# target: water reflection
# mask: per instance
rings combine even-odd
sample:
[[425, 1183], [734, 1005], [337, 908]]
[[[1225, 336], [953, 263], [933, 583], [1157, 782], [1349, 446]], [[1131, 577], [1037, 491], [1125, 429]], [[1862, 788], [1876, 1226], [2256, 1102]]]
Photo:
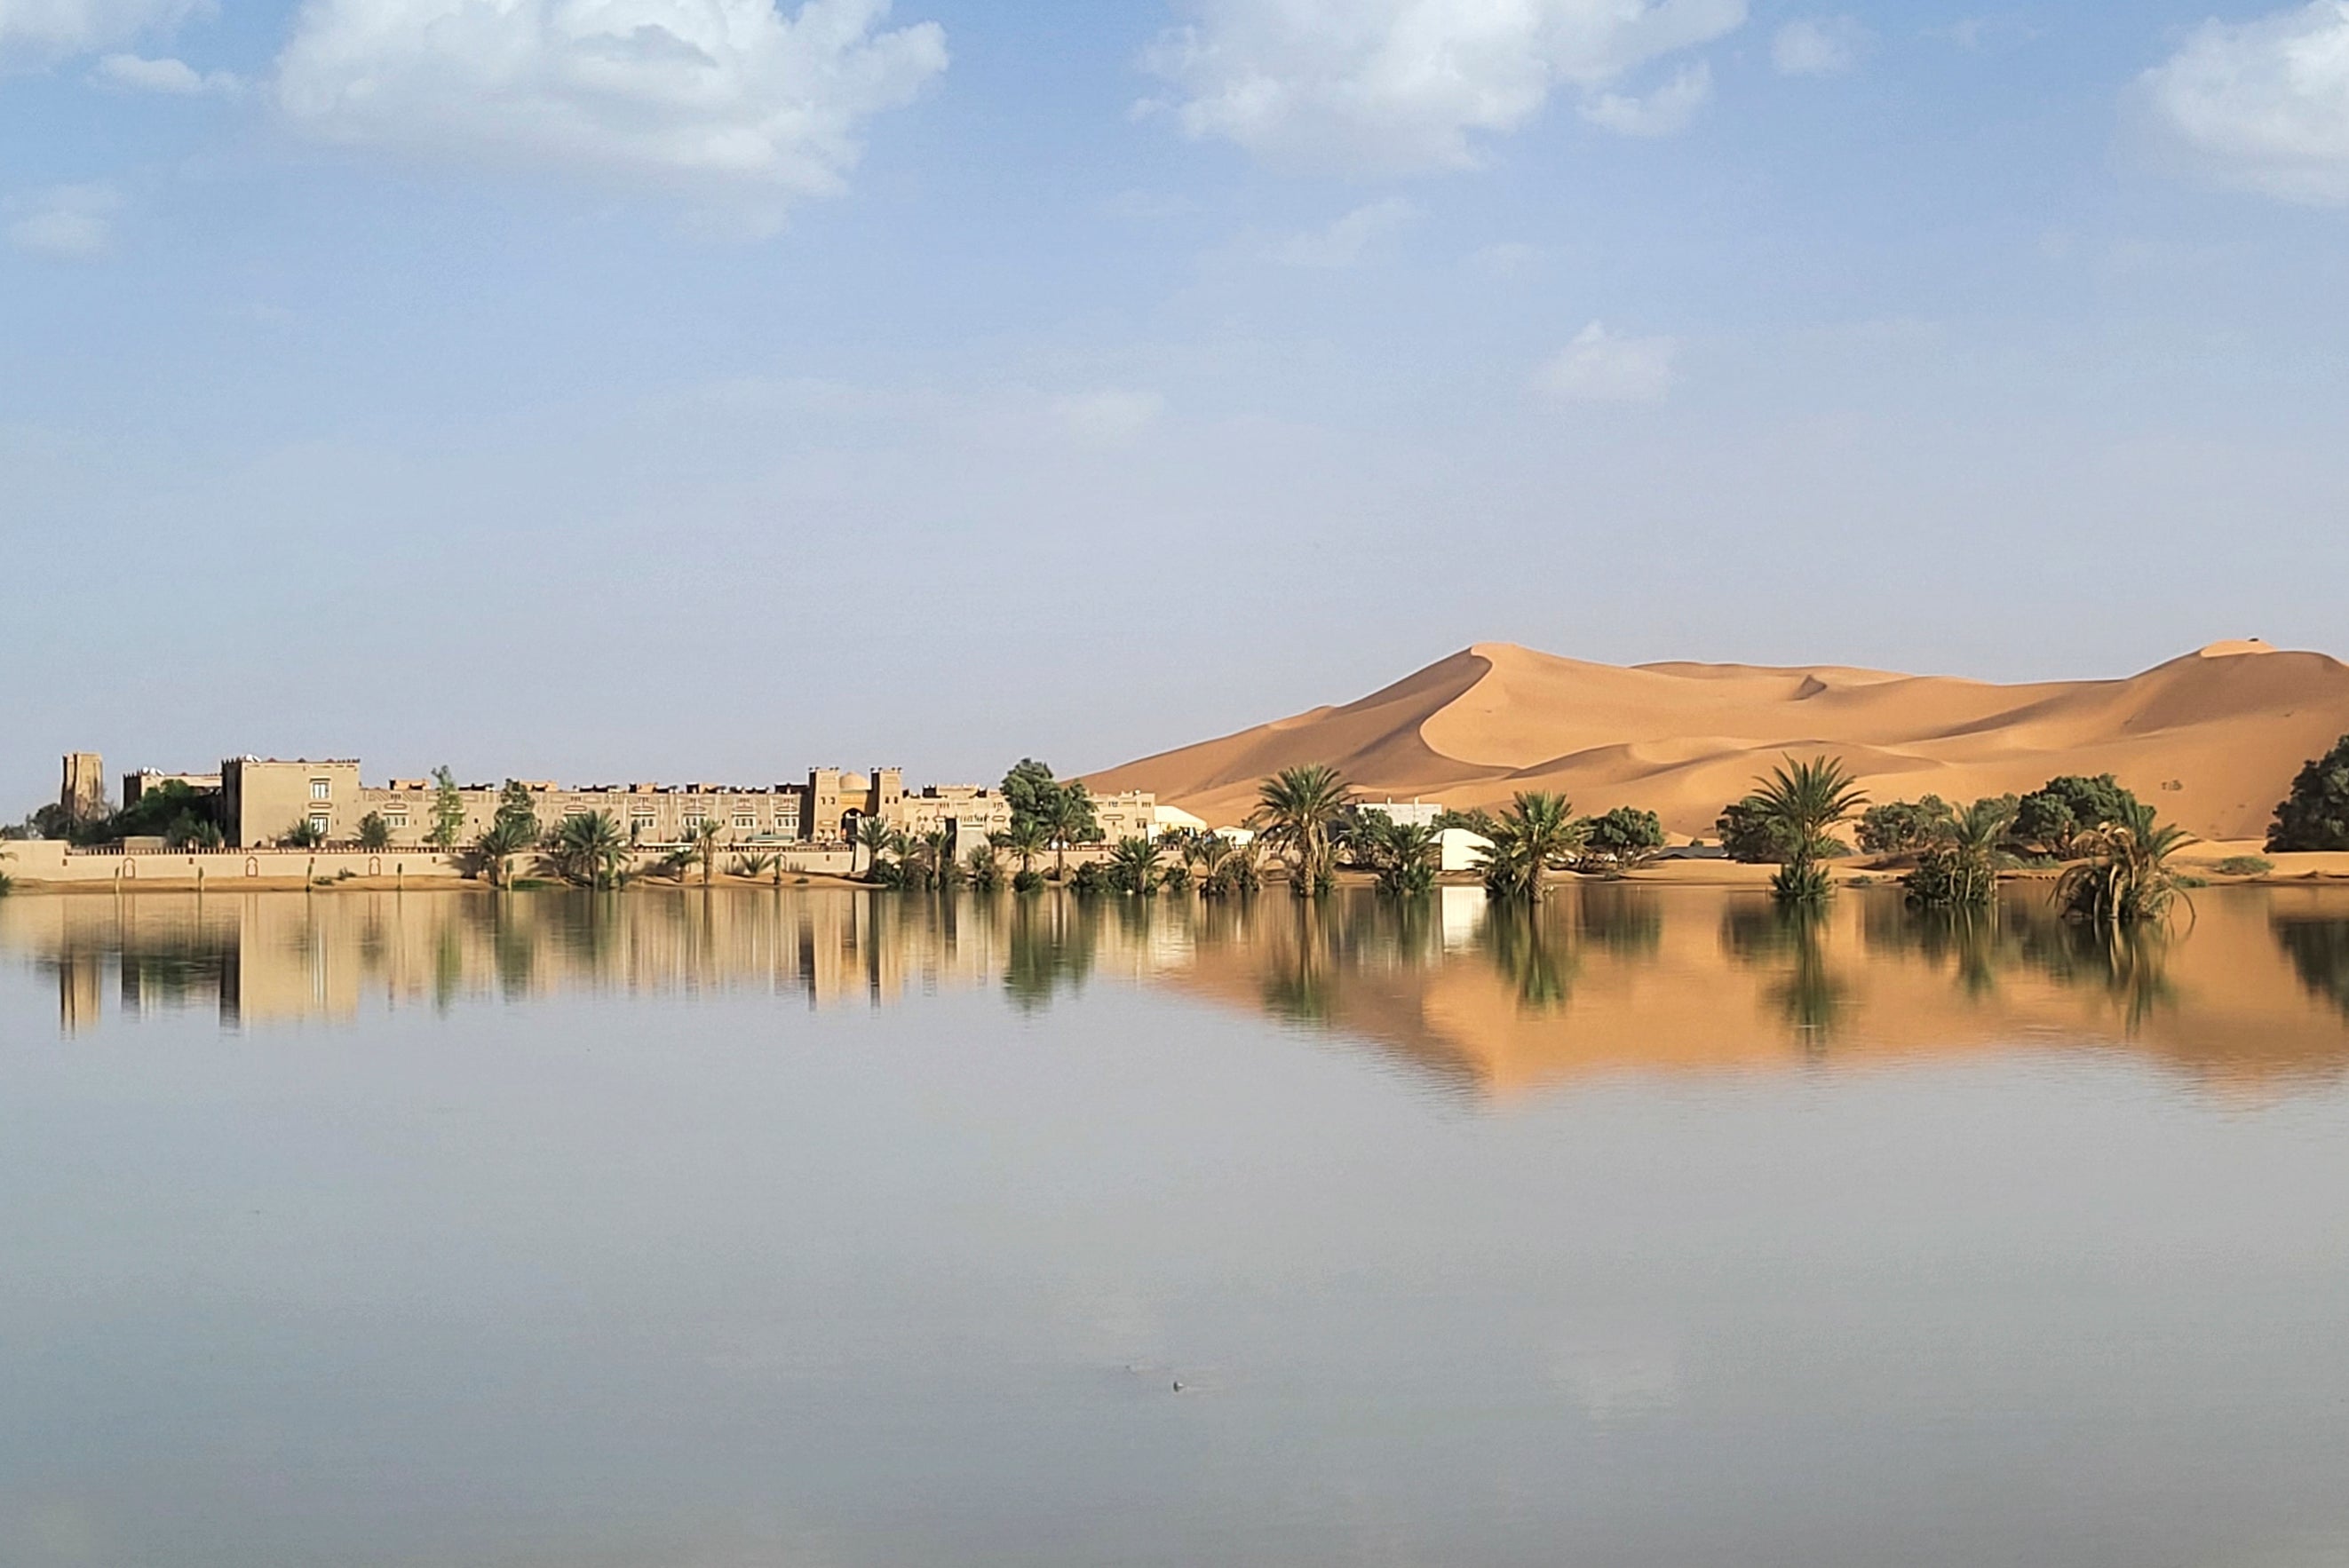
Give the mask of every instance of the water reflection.
[[1921, 916], [1891, 894], [1853, 894], [1816, 915], [1789, 915], [1747, 892], [1596, 882], [1567, 889], [1535, 909], [1491, 908], [1473, 888], [1400, 904], [1363, 893], [1310, 905], [1276, 895], [1233, 901], [906, 896], [792, 889], [572, 893], [291, 893], [19, 898], [0, 904], [0, 946], [52, 979], [61, 1029], [78, 1033], [108, 1016], [212, 1008], [227, 1026], [354, 1018], [363, 1010], [527, 1000], [568, 993], [762, 992], [815, 1006], [872, 1004], [949, 987], [997, 989], [1016, 1009], [1039, 1011], [1109, 976], [1372, 1044], [1444, 1079], [1495, 1094], [1626, 1070], [1742, 1070], [2016, 1048], [2127, 1049], [2221, 1083], [2271, 1086], [2333, 1077], [2349, 1061], [2349, 889], [2219, 890], [2205, 895], [2190, 929], [2110, 941], [2060, 921], [2027, 889], [1981, 916]]

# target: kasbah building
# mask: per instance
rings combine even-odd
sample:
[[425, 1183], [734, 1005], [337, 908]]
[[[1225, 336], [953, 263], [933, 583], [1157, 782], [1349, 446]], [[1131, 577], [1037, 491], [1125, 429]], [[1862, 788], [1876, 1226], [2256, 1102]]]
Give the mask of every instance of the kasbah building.
[[[713, 820], [729, 847], [854, 844], [862, 820], [874, 817], [911, 836], [943, 830], [958, 853], [1010, 827], [1011, 807], [1001, 790], [971, 785], [932, 786], [908, 794], [900, 769], [884, 768], [866, 775], [833, 769], [812, 769], [805, 783], [748, 788], [701, 783], [669, 785], [644, 783], [566, 789], [551, 782], [523, 780], [543, 829], [581, 813], [605, 812], [633, 845], [647, 849], [685, 844]], [[381, 818], [392, 848], [424, 848], [433, 829], [438, 789], [429, 779], [397, 779], [381, 788], [365, 786], [358, 760], [264, 759], [247, 756], [224, 760], [217, 776], [137, 772], [123, 779], [123, 805], [169, 779], [220, 794], [228, 847], [245, 851], [273, 846], [305, 825], [330, 846], [356, 842], [365, 818]], [[1160, 831], [1162, 810], [1149, 792], [1093, 798], [1100, 827], [1106, 841]], [[464, 820], [456, 842], [470, 845], [492, 824], [503, 786], [460, 786]], [[102, 792], [102, 764], [93, 753], [67, 758], [64, 795], [69, 803]]]

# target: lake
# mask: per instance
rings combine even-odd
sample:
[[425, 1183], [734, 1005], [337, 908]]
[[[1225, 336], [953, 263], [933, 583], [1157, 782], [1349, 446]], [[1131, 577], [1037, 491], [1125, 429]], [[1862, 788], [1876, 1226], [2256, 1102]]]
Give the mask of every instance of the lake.
[[949, 899], [805, 890], [11, 897], [0, 914], [0, 1563], [212, 1568], [748, 1568], [748, 1564], [2147, 1565], [2315, 1568], [2349, 1552], [2349, 889], [2207, 889], [2172, 937], [2107, 944], [2049, 918], [2043, 889], [2017, 888], [1995, 922], [1934, 923], [1869, 890], [1796, 923], [1745, 892], [1593, 882], [1509, 916], [1460, 888], [1423, 903]]

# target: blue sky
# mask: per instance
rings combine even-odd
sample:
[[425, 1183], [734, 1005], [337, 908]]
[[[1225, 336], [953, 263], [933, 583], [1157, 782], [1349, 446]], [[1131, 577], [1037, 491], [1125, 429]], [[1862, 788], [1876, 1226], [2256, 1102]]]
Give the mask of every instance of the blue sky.
[[918, 0], [0, 0], [0, 639], [10, 690], [0, 793], [28, 807], [51, 790], [58, 751], [97, 746], [114, 766], [191, 765], [227, 752], [363, 754], [371, 773], [771, 779], [820, 761], [899, 761], [922, 777], [990, 777], [1026, 751], [1084, 769], [1367, 690], [1472, 641], [1506, 638], [1585, 658], [1861, 663], [2007, 678], [2122, 674], [2224, 635], [2345, 651], [2338, 584], [2349, 578], [2349, 5], [1783, 5], [1761, 0], [1029, 0], [1017, 6]]

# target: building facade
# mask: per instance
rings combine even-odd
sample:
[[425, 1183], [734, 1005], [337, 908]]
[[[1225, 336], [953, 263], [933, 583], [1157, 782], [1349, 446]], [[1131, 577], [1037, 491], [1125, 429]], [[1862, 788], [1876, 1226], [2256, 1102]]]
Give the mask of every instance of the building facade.
[[[545, 781], [523, 781], [542, 830], [576, 814], [601, 812], [611, 817], [630, 843], [642, 849], [686, 845], [714, 820], [723, 843], [755, 850], [759, 845], [854, 843], [863, 820], [874, 817], [910, 835], [944, 830], [957, 855], [1011, 825], [1011, 805], [1000, 790], [975, 786], [934, 786], [908, 794], [897, 768], [860, 774], [835, 769], [812, 769], [805, 782], [755, 788], [707, 784], [667, 786], [646, 783], [568, 789]], [[220, 782], [224, 832], [232, 846], [252, 848], [279, 843], [298, 831], [326, 844], [355, 843], [371, 818], [380, 820], [388, 848], [421, 848], [430, 843], [440, 806], [440, 790], [431, 779], [398, 779], [380, 788], [365, 787], [357, 760], [266, 759], [246, 757], [222, 762]], [[1096, 799], [1097, 816], [1105, 840], [1154, 831], [1155, 797], [1137, 792]], [[453, 841], [471, 845], [493, 823], [504, 786], [470, 785], [455, 791], [461, 815]]]

